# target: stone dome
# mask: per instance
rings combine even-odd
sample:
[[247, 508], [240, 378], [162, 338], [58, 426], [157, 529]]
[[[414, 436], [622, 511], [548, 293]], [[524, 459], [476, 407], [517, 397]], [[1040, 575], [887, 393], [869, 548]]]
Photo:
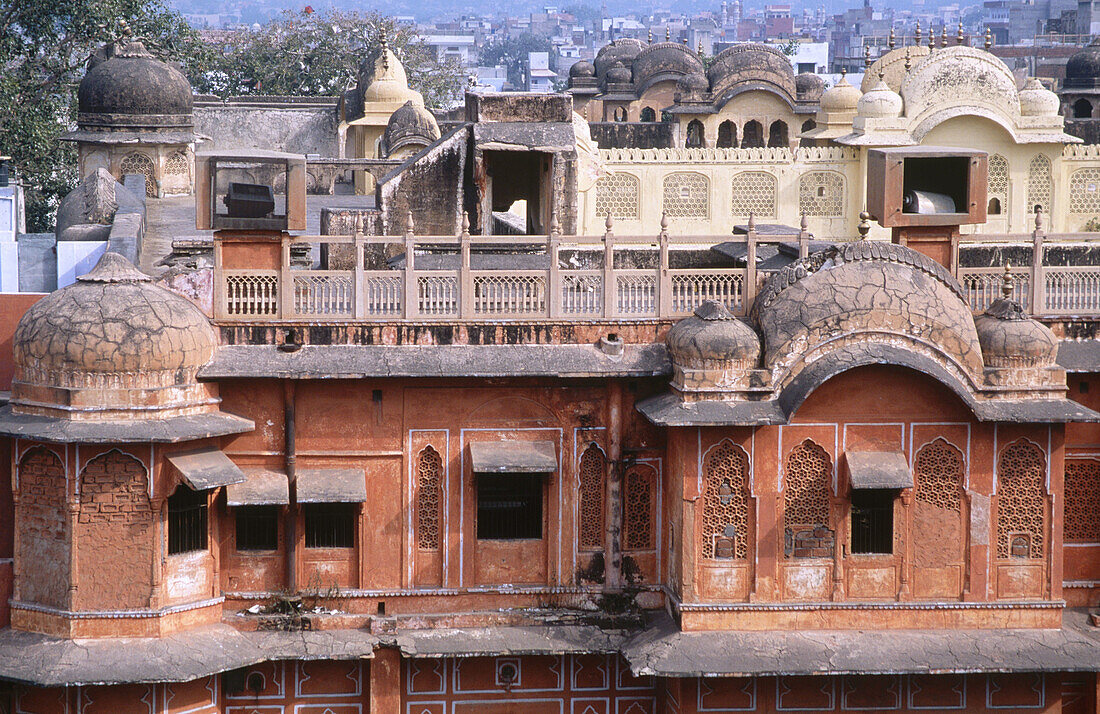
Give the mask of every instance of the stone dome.
[[832, 367], [839, 371], [861, 364], [890, 362], [933, 374], [962, 391], [972, 391], [983, 379], [984, 365], [972, 315], [960, 284], [942, 265], [907, 247], [879, 241], [862, 240], [840, 243], [774, 272], [757, 297], [751, 311], [764, 337], [764, 367], [775, 375], [777, 389], [792, 382], [803, 369], [820, 376]]
[[694, 312], [692, 316], [678, 321], [670, 330], [666, 339], [673, 364], [699, 368], [718, 362], [741, 369], [750, 369], [756, 366], [761, 353], [761, 342], [755, 331], [745, 322], [736, 318], [723, 304], [713, 301], [704, 301]]
[[90, 68], [78, 87], [78, 124], [86, 128], [188, 128], [192, 127], [193, 97], [191, 84], [179, 69], [153, 57], [140, 42], [133, 41], [117, 46], [112, 45], [104, 48], [90, 62]]
[[407, 101], [391, 115], [383, 135], [387, 153], [391, 153], [409, 143], [429, 144], [440, 138], [441, 133], [435, 117], [425, 107], [416, 105], [413, 101]]
[[808, 72], [799, 73], [795, 78], [795, 83], [797, 98], [812, 101], [818, 101], [824, 91], [824, 82], [823, 78], [816, 74]]
[[1066, 77], [1064, 87], [1090, 87], [1100, 80], [1100, 36], [1092, 41], [1089, 45], [1070, 57], [1066, 65]]
[[1060, 106], [1060, 101], [1057, 95], [1043, 86], [1037, 78], [1031, 78], [1019, 93], [1020, 109], [1022, 116], [1053, 116], [1059, 114]]
[[679, 91], [689, 94], [700, 93], [706, 93], [709, 89], [709, 84], [705, 75], [701, 72], [696, 72], [686, 75], [680, 78], [677, 83], [677, 87]]
[[938, 49], [915, 64], [903, 82], [899, 92], [904, 100], [906, 115], [921, 125], [912, 132], [915, 138], [921, 138], [926, 130], [944, 119], [964, 113], [987, 117], [1006, 126], [1012, 126], [1021, 110], [1015, 76], [1004, 62], [985, 50], [959, 45]]
[[866, 69], [861, 83], [860, 90], [865, 93], [871, 90], [878, 82], [881, 73], [882, 79], [891, 90], [900, 93], [901, 86], [911, 68], [931, 53], [927, 46], [919, 45], [907, 45], [889, 51], [874, 61], [871, 66]]
[[12, 397], [13, 410], [28, 413], [62, 412], [70, 419], [118, 418], [120, 413], [139, 412], [144, 418], [155, 412], [193, 413], [212, 404], [207, 386], [196, 382], [197, 370], [212, 359], [218, 340], [211, 324], [199, 308], [185, 298], [153, 284], [151, 279], [118, 253], [105, 253], [92, 271], [69, 286], [53, 292], [34, 304], [20, 319], [13, 336], [14, 379]]
[[846, 76], [842, 76], [838, 82], [823, 93], [820, 100], [820, 107], [822, 111], [829, 113], [841, 113], [856, 112], [861, 95], [860, 90], [848, 83]]
[[410, 101], [423, 107], [423, 99], [420, 93], [409, 88], [407, 76], [402, 64], [395, 54], [390, 50], [387, 43], [383, 42], [379, 48], [368, 56], [360, 66], [359, 88], [361, 101], [365, 104], [379, 103], [400, 104]]
[[621, 62], [625, 65], [632, 63], [633, 59], [648, 45], [643, 41], [631, 38], [621, 38], [613, 41], [599, 50], [593, 62], [597, 77], [602, 78], [617, 62]]
[[1058, 348], [1058, 340], [1049, 328], [1028, 316], [1017, 302], [1002, 297], [995, 300], [986, 311], [974, 320], [985, 364], [995, 368], [1019, 368], [1051, 366], [1055, 364]]
[[608, 84], [628, 84], [632, 82], [632, 72], [621, 62], [616, 62], [607, 72], [605, 76]]
[[594, 64], [586, 60], [579, 60], [570, 67], [569, 74], [570, 78], [585, 78], [594, 77], [596, 73]]
[[755, 83], [759, 85], [768, 85], [786, 95], [793, 101], [797, 93], [793, 68], [789, 59], [779, 49], [758, 43], [740, 43], [727, 48], [714, 57], [707, 71], [713, 94], [723, 96], [748, 83]]
[[678, 77], [704, 72], [704, 65], [695, 52], [682, 43], [662, 42], [650, 46], [640, 52], [632, 61], [632, 73], [636, 83], [641, 90], [656, 82], [669, 77]]
[[891, 118], [901, 116], [903, 109], [903, 101], [900, 95], [889, 88], [881, 79], [874, 87], [860, 98], [857, 104], [857, 111], [859, 116], [867, 118]]

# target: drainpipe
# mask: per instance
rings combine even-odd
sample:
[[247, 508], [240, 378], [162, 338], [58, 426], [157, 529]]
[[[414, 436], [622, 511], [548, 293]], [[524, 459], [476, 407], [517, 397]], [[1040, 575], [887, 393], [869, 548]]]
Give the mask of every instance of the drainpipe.
[[296, 456], [296, 412], [295, 405], [296, 383], [293, 379], [286, 379], [283, 384], [284, 388], [285, 470], [287, 476], [289, 501], [285, 521], [287, 588], [290, 593], [296, 593], [298, 589], [296, 566], [297, 536]]
[[623, 466], [622, 461], [622, 417], [621, 413], [622, 393], [622, 385], [617, 381], [611, 381], [607, 398], [608, 458], [609, 464], [607, 500], [608, 504], [605, 565], [605, 591], [616, 592], [621, 590], [621, 571], [622, 563], [621, 540], [622, 526], [621, 487]]

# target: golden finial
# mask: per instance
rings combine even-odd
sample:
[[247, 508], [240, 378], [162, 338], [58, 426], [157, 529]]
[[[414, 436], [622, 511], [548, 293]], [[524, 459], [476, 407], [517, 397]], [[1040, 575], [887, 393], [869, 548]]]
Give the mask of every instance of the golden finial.
[[928, 47], [931, 53], [935, 48], [935, 34], [933, 29], [929, 26], [928, 43]]
[[665, 37], [665, 41], [667, 42], [671, 41], [671, 34], [670, 27], [666, 25]]
[[908, 46], [905, 47], [905, 54], [904, 69], [907, 75], [911, 69], [911, 59], [910, 50]]
[[896, 40], [894, 27], [892, 26], [890, 30], [888, 41], [888, 49], [893, 50], [896, 44]]
[[388, 70], [389, 68], [388, 38], [383, 34], [380, 41], [381, 48], [380, 52], [384, 70]]
[[915, 31], [914, 32], [915, 44], [919, 46], [921, 42], [922, 34], [921, 27], [919, 19], [916, 22]]
[[1011, 299], [1014, 284], [1014, 280], [1011, 271], [1011, 265], [1010, 261], [1006, 261], [1004, 268], [1004, 272], [1001, 285], [1002, 296], [1007, 300]]
[[946, 27], [946, 23], [944, 23], [941, 28], [941, 43], [940, 41], [941, 48], [947, 47], [948, 43], [948, 39]]
[[963, 30], [963, 24], [961, 20], [959, 20], [956, 38], [957, 45], [963, 45], [965, 41], [965, 36]]
[[984, 42], [984, 47], [988, 52], [993, 45], [993, 40], [990, 29], [988, 26], [986, 28]]
[[860, 235], [860, 239], [862, 240], [866, 239], [871, 228], [870, 220], [872, 216], [865, 210], [859, 214], [860, 223], [858, 225], [857, 229]]
[[843, 66], [842, 65], [840, 72], [842, 80], [844, 80], [846, 76], [847, 72], [847, 68]]
[[697, 49], [697, 53], [699, 56], [703, 56], [704, 49], [703, 42], [701, 39], [698, 42]]
[[686, 34], [686, 32], [681, 41], [683, 45], [688, 46], [689, 44], [688, 38]]
[[872, 63], [871, 56], [871, 49], [869, 44], [864, 45], [864, 59], [865, 67], [869, 67]]
[[653, 35], [652, 28], [649, 28], [647, 34], [647, 43], [652, 45], [653, 41]]

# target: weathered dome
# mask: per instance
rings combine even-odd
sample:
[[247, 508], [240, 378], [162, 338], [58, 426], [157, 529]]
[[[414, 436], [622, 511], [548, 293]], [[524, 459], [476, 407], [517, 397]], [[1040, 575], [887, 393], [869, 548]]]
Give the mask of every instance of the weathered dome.
[[857, 111], [858, 103], [862, 95], [859, 89], [848, 83], [846, 76], [842, 76], [836, 84], [825, 91], [821, 96], [820, 105], [821, 110], [828, 113], [845, 113]]
[[587, 60], [582, 59], [576, 62], [570, 67], [569, 74], [570, 78], [586, 78], [595, 76], [595, 66]]
[[139, 410], [146, 415], [155, 410], [201, 408], [210, 405], [208, 391], [196, 381], [197, 370], [211, 359], [218, 341], [215, 332], [202, 311], [185, 298], [157, 286], [120, 254], [106, 252], [92, 271], [73, 284], [51, 293], [36, 303], [20, 319], [13, 337], [14, 374], [12, 408], [25, 413], [49, 413], [51, 409], [67, 412], [67, 418], [103, 418], [104, 413]]
[[664, 42], [649, 46], [638, 54], [632, 62], [632, 74], [640, 90], [662, 79], [677, 77], [704, 72], [704, 66], [696, 53], [682, 43]]
[[1058, 348], [1058, 340], [1049, 328], [1028, 316], [1016, 302], [1006, 298], [997, 298], [984, 313], [974, 320], [985, 364], [990, 367], [1001, 368], [1040, 367], [1055, 365]]
[[440, 138], [441, 133], [435, 118], [425, 107], [416, 105], [413, 101], [408, 101], [394, 112], [391, 116], [384, 132], [384, 140], [387, 153], [391, 153], [410, 143], [430, 144]]
[[[959, 45], [938, 49], [917, 62], [904, 80], [899, 92], [904, 99], [906, 116], [929, 128], [940, 121], [963, 112], [987, 117], [1011, 126], [1020, 112], [1019, 96], [1014, 75], [1004, 62], [985, 50]], [[914, 129], [914, 136], [920, 138], [924, 134]]]
[[756, 299], [751, 311], [764, 336], [764, 368], [771, 370], [780, 389], [804, 370], [827, 372], [831, 365], [839, 371], [852, 366], [888, 361], [935, 374], [967, 391], [982, 381], [984, 366], [971, 312], [959, 283], [942, 265], [907, 247], [885, 242], [863, 240], [838, 244], [774, 272]]
[[409, 88], [407, 76], [402, 64], [395, 54], [390, 50], [387, 43], [383, 42], [377, 49], [370, 53], [360, 66], [359, 88], [360, 100], [365, 104], [378, 103], [401, 104], [410, 101], [423, 106], [423, 99], [420, 93]]
[[629, 84], [632, 80], [632, 72], [621, 62], [616, 62], [606, 73], [606, 80], [608, 84]]
[[754, 368], [760, 358], [761, 344], [756, 332], [745, 322], [736, 318], [723, 304], [713, 301], [705, 301], [697, 308], [692, 316], [678, 321], [670, 330], [666, 339], [672, 361], [676, 364], [694, 367], [702, 367], [714, 362], [721, 362], [729, 366], [745, 369]]
[[706, 93], [709, 89], [709, 84], [705, 75], [701, 72], [696, 72], [686, 75], [680, 78], [677, 83], [677, 87], [679, 91], [690, 94], [699, 93]]
[[1100, 80], [1100, 36], [1082, 50], [1071, 56], [1066, 65], [1066, 77], [1064, 87], [1078, 87], [1082, 86], [1091, 87], [1096, 81]]
[[819, 100], [824, 90], [825, 84], [823, 78], [816, 74], [808, 72], [799, 73], [795, 78], [795, 82], [797, 98], [812, 101]]
[[193, 98], [192, 88], [186, 77], [176, 68], [153, 57], [139, 41], [100, 50], [100, 55], [107, 59], [94, 58], [78, 89], [78, 123], [83, 127], [128, 128], [190, 128], [192, 124]]
[[900, 95], [889, 88], [881, 79], [874, 87], [860, 98], [857, 104], [857, 109], [859, 116], [867, 118], [891, 118], [901, 116], [903, 109], [903, 101]]
[[593, 64], [596, 71], [596, 76], [602, 78], [618, 61], [629, 65], [637, 55], [648, 45], [644, 42], [633, 38], [623, 38], [615, 40], [601, 48], [594, 59]]
[[797, 93], [793, 68], [789, 59], [779, 49], [758, 43], [743, 43], [734, 45], [722, 51], [713, 59], [707, 72], [713, 93], [717, 96], [736, 91], [738, 86], [754, 83], [771, 87], [784, 93], [793, 100]]
[[869, 91], [878, 83], [880, 75], [889, 88], [896, 92], [900, 93], [901, 85], [912, 67], [932, 52], [927, 46], [915, 45], [908, 45], [893, 49], [876, 59], [872, 65], [866, 69], [861, 83], [860, 90], [865, 93]]
[[1028, 116], [1053, 116], [1059, 113], [1060, 101], [1057, 95], [1043, 86], [1037, 78], [1031, 78], [1019, 93], [1021, 115]]

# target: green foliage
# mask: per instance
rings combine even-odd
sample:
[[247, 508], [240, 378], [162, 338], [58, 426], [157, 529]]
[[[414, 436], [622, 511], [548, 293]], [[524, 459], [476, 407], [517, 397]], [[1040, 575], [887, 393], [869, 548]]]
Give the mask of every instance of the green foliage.
[[230, 40], [221, 69], [203, 78], [203, 89], [220, 95], [245, 94], [320, 96], [339, 96], [355, 82], [361, 62], [385, 39], [404, 66], [412, 88], [422, 93], [428, 106], [445, 106], [459, 99], [466, 77], [456, 60], [439, 63], [435, 50], [423, 42], [411, 29], [397, 26], [393, 19], [378, 14], [327, 10], [313, 13], [287, 11], [257, 31], [239, 33]]
[[86, 58], [102, 43], [120, 36], [123, 21], [159, 56], [184, 59], [187, 73], [203, 73], [217, 57], [181, 17], [167, 9], [160, 0], [0, 0], [0, 154], [10, 155], [26, 186], [27, 229], [32, 232], [52, 230], [57, 203], [77, 183], [75, 150], [71, 144], [59, 141], [61, 134], [75, 126], [76, 88], [84, 73]]
[[481, 48], [479, 52], [480, 64], [484, 66], [504, 65], [507, 70], [508, 81], [514, 86], [518, 87], [523, 84], [524, 74], [529, 52], [552, 52], [552, 46], [549, 38], [541, 38], [529, 33], [525, 33], [520, 35], [492, 42]]

